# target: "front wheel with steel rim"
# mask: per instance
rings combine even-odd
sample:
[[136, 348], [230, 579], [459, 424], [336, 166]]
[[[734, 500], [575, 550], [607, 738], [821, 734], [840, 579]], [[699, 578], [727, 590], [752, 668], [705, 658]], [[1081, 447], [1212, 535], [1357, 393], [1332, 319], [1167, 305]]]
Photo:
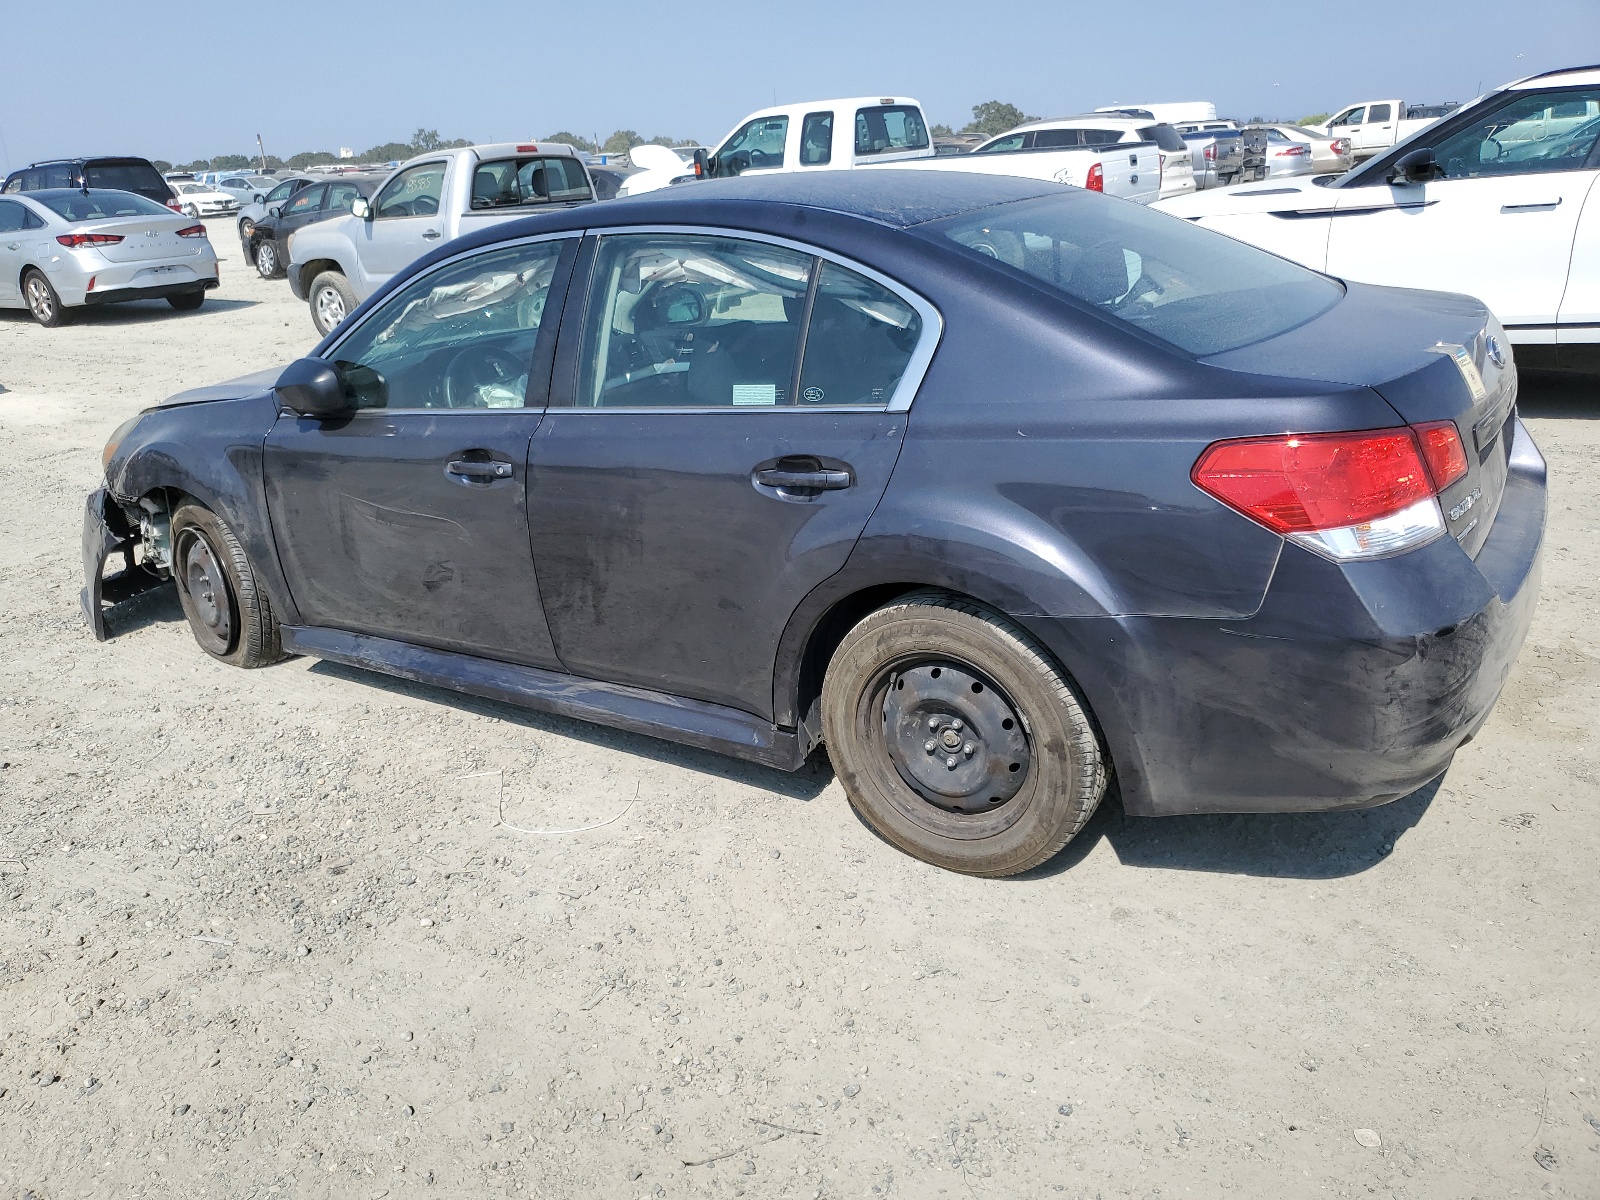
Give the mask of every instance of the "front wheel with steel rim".
[[944, 868], [981, 876], [1005, 876], [1028, 870], [1052, 858], [1084, 825], [1104, 794], [1110, 767], [1087, 709], [1073, 685], [1039, 644], [1008, 620], [962, 597], [932, 590], [913, 593], [869, 615], [847, 634], [830, 661], [823, 685], [822, 718], [830, 758], [854, 808], [883, 838], [914, 856]]
[[25, 275], [22, 283], [24, 299], [30, 313], [41, 326], [56, 327], [66, 323], [70, 318], [55, 290], [43, 273], [36, 269], [31, 269]]
[[275, 244], [272, 240], [263, 240], [255, 248], [255, 264], [260, 276], [265, 279], [273, 279], [278, 277], [282, 274]]
[[181, 604], [197, 642], [210, 655], [228, 664], [248, 668], [268, 665], [283, 658], [279, 627], [266, 593], [258, 587], [249, 559], [232, 531], [212, 511], [192, 502], [181, 505], [171, 518], [173, 569]]
[[184, 205], [182, 210], [185, 215], [197, 219], [200, 215], [199, 210], [197, 205], [193, 203], [189, 203]]
[[325, 271], [315, 277], [308, 292], [313, 322], [319, 333], [325, 336], [333, 331], [357, 306], [357, 299], [348, 281], [342, 273], [337, 271]]

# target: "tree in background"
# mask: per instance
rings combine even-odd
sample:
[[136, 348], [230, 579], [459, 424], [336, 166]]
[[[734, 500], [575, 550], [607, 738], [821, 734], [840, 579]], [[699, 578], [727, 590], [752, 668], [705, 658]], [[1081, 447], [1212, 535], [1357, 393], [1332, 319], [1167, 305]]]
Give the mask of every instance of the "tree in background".
[[301, 171], [313, 165], [338, 162], [337, 156], [333, 153], [328, 151], [309, 151], [299, 153], [292, 156], [286, 162], [287, 167], [296, 171]]
[[160, 173], [165, 174], [173, 170], [173, 164], [164, 160], [153, 160], [152, 164]]
[[932, 137], [946, 138], [955, 137], [955, 130], [947, 124], [936, 124], [931, 127], [929, 132]]
[[1302, 117], [1294, 123], [1303, 126], [1308, 126], [1321, 124], [1328, 119], [1331, 114], [1326, 112], [1321, 112]]
[[601, 148], [602, 152], [606, 154], [625, 154], [634, 147], [643, 144], [645, 140], [636, 132], [632, 130], [618, 130], [608, 137]]
[[565, 131], [560, 131], [539, 140], [568, 145], [580, 150], [593, 153], [599, 151], [600, 147], [593, 142], [578, 135]]
[[973, 120], [961, 132], [991, 137], [1004, 133], [1020, 125], [1040, 118], [1026, 115], [1014, 105], [998, 101], [989, 101], [972, 106]]

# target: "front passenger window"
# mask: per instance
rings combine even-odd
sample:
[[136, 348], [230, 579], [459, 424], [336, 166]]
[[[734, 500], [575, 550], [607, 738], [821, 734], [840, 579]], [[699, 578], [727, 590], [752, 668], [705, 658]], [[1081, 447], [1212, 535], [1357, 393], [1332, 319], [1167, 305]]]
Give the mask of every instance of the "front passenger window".
[[360, 407], [402, 409], [434, 408], [465, 409], [520, 407], [525, 404], [530, 372], [546, 304], [566, 238], [503, 248], [454, 262], [409, 283], [363, 321], [333, 352]]
[[1600, 136], [1600, 118], [1553, 120], [1547, 115], [1553, 100], [1565, 103], [1600, 101], [1600, 88], [1577, 92], [1522, 94], [1472, 125], [1441, 141], [1434, 149], [1437, 166], [1443, 177], [1451, 179], [1583, 169]]
[[446, 167], [444, 162], [422, 163], [404, 170], [388, 183], [380, 194], [374, 209], [376, 219], [385, 219], [436, 215], [439, 210]]
[[737, 176], [750, 169], [773, 169], [783, 167], [789, 117], [781, 115], [753, 119], [729, 139], [717, 153], [715, 175], [724, 178]]

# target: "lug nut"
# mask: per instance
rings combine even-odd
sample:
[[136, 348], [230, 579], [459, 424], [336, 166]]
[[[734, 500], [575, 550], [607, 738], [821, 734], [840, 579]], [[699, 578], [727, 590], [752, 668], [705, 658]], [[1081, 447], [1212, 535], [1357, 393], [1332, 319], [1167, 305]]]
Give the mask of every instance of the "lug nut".
[[953, 756], [946, 757], [946, 767], [952, 769], [957, 766], [958, 760]]
[[974, 743], [969, 741], [963, 747], [963, 753], [969, 757], [974, 754], [976, 747]]
[[931, 739], [925, 743], [925, 751], [930, 754], [934, 753], [937, 747], [937, 743]]
[[964, 728], [963, 721], [957, 719], [952, 722], [951, 728], [958, 732]]
[[938, 717], [930, 717], [928, 723], [928, 727], [930, 731], [936, 731], [939, 727], [939, 721]]

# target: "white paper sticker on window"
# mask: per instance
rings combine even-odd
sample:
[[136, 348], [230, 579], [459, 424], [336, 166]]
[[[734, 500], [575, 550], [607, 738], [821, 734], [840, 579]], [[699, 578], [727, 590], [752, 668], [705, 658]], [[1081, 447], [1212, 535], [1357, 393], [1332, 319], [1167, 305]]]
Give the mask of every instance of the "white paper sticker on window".
[[737, 406], [771, 406], [776, 404], [777, 396], [776, 384], [768, 383], [764, 384], [732, 384], [732, 403]]

